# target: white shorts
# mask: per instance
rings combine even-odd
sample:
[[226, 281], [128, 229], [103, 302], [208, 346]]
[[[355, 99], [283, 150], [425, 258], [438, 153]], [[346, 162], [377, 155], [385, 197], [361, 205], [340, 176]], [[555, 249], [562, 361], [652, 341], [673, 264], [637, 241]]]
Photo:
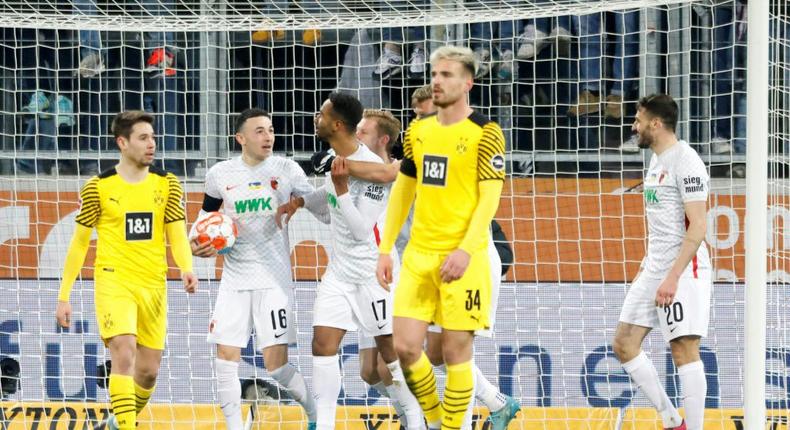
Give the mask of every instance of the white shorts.
[[699, 272], [700, 277], [696, 278], [684, 274], [679, 280], [676, 294], [671, 305], [657, 308], [655, 301], [657, 290], [663, 279], [651, 278], [641, 274], [630, 287], [625, 298], [619, 319], [620, 322], [651, 328], [660, 328], [664, 339], [668, 342], [679, 337], [693, 335], [706, 337], [708, 333], [712, 282], [709, 272]]
[[323, 326], [337, 328], [349, 331], [359, 330], [360, 334], [372, 337], [392, 334], [393, 295], [381, 287], [375, 278], [363, 283], [350, 283], [339, 280], [332, 272], [327, 271], [323, 277], [315, 300], [313, 318], [313, 326]]
[[[488, 253], [489, 255], [491, 271], [491, 302], [489, 316], [489, 328], [474, 331], [475, 336], [480, 336], [492, 339], [498, 304], [499, 293], [501, 282], [501, 260], [492, 240], [489, 239]], [[428, 328], [428, 332], [441, 333], [442, 328], [432, 323]]]
[[244, 290], [238, 291], [227, 288], [220, 289], [209, 327], [207, 340], [211, 343], [242, 348], [246, 347], [253, 328], [255, 332], [256, 349], [260, 350], [273, 345], [294, 343], [296, 339], [296, 330], [291, 307], [290, 292], [280, 287], [261, 290]]

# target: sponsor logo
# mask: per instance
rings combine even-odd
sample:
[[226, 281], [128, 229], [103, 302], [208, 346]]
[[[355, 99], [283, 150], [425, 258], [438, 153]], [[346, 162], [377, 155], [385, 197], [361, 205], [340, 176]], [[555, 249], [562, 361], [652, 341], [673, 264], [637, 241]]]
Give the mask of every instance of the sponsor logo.
[[505, 167], [505, 163], [504, 156], [501, 154], [496, 154], [491, 158], [490, 163], [494, 170], [499, 171], [504, 171]]
[[705, 187], [702, 178], [697, 176], [691, 176], [683, 178], [684, 189], [685, 193], [690, 193], [705, 192]]
[[327, 196], [327, 200], [329, 205], [333, 208], [337, 208], [338, 206], [337, 197], [334, 195], [330, 193], [328, 193]]
[[238, 183], [237, 185], [230, 185], [226, 186], [226, 191], [229, 191], [237, 187], [238, 187]]
[[279, 338], [286, 334], [287, 332], [288, 331], [277, 334], [274, 335], [275, 338]]
[[384, 186], [375, 184], [369, 184], [366, 189], [364, 196], [372, 200], [378, 201], [382, 201], [384, 197]]
[[657, 189], [653, 188], [645, 188], [644, 191], [644, 199], [646, 203], [652, 204], [659, 203], [659, 201], [657, 197]]
[[[120, 198], [116, 198], [110, 197], [109, 200], [119, 205], [120, 205]], [[80, 203], [81, 205], [81, 200]]]
[[261, 198], [241, 200], [235, 202], [234, 206], [237, 214], [242, 214], [248, 212], [255, 212], [267, 210], [273, 210], [272, 205], [272, 197], [264, 197], [266, 198]]
[[387, 325], [387, 322], [386, 321], [380, 324], [377, 324], [377, 328], [380, 329], [381, 329]]

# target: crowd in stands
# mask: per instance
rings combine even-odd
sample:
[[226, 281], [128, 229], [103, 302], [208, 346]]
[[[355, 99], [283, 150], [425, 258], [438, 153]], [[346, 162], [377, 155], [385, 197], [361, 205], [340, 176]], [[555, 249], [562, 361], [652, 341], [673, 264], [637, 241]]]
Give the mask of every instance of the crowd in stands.
[[[229, 114], [254, 106], [274, 111], [279, 149], [289, 153], [322, 149], [313, 137], [312, 116], [321, 100], [333, 89], [354, 91], [368, 107], [389, 109], [407, 120], [411, 91], [429, 81], [427, 60], [436, 29], [427, 26], [351, 31], [260, 31], [227, 33], [220, 53], [209, 63], [199, 34], [175, 32], [127, 32], [1, 29], [4, 80], [13, 82], [15, 91], [1, 91], [2, 104], [14, 113], [14, 131], [4, 136], [3, 149], [9, 149], [9, 134], [15, 150], [32, 151], [79, 150], [84, 156], [61, 162], [52, 156], [18, 158], [15, 163], [17, 173], [70, 173], [91, 174], [103, 167], [90, 155], [114, 149], [108, 135], [108, 118], [120, 110], [140, 108], [155, 114], [159, 148], [167, 169], [179, 175], [189, 174], [195, 167], [190, 155], [206, 152], [207, 139], [200, 135], [206, 112]], [[480, 62], [472, 103], [487, 115], [496, 116], [507, 130], [509, 147], [516, 150], [588, 149], [637, 150], [630, 131], [635, 103], [640, 94], [640, 61], [644, 61], [646, 34], [676, 26], [665, 17], [664, 28], [646, 30], [642, 10], [629, 10], [585, 15], [469, 24], [462, 34]], [[692, 62], [689, 76], [691, 91], [689, 140], [708, 154], [743, 154], [745, 150], [745, 0], [716, 0], [712, 5], [691, 7]], [[228, 71], [219, 94], [204, 91], [205, 64], [216, 64]], [[163, 14], [178, 6], [174, 0], [138, 1], [140, 9], [151, 15]], [[97, 0], [74, 0], [73, 14], [96, 14]], [[287, 8], [288, 0], [267, 2], [269, 8]], [[220, 141], [234, 149], [231, 138]], [[312, 1], [299, 6], [310, 9]]]

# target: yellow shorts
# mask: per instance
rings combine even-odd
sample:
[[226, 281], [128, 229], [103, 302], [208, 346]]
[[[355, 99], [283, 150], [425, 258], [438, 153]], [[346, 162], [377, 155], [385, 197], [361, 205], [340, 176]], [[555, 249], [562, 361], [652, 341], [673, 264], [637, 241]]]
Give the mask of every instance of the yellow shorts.
[[450, 283], [441, 282], [440, 267], [447, 255], [424, 253], [407, 246], [402, 259], [403, 262], [396, 291], [393, 316], [410, 318], [433, 323], [450, 330], [476, 330], [488, 328], [491, 296], [491, 278], [488, 252], [485, 248], [473, 253], [466, 271], [460, 279]]
[[120, 335], [130, 334], [136, 336], [138, 344], [152, 349], [163, 350], [165, 345], [167, 322], [167, 301], [166, 286], [163, 282], [160, 288], [157, 284], [162, 281], [147, 282], [96, 268], [94, 296], [97, 322], [101, 338], [106, 342], [111, 338]]

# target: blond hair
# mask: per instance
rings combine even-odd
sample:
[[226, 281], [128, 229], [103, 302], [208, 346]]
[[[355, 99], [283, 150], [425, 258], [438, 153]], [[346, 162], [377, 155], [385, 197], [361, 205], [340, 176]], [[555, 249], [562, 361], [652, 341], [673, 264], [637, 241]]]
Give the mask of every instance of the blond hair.
[[447, 60], [459, 62], [462, 66], [474, 76], [478, 68], [478, 63], [473, 51], [467, 47], [462, 47], [447, 45], [437, 49], [431, 54], [430, 59], [431, 65], [435, 64], [439, 60]]
[[412, 104], [413, 109], [415, 102], [419, 103], [432, 98], [432, 88], [430, 84], [428, 84], [418, 88], [413, 92], [411, 96]]
[[379, 134], [384, 134], [390, 137], [386, 150], [389, 153], [392, 147], [398, 140], [402, 126], [400, 121], [391, 113], [387, 111], [375, 109], [365, 109], [363, 113], [363, 118], [368, 119], [372, 119], [376, 121], [376, 127]]

